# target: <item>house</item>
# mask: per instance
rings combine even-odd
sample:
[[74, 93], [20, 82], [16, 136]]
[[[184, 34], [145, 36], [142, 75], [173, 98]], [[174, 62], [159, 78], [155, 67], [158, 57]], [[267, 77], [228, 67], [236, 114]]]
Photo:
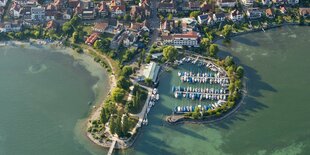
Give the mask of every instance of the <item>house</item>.
[[138, 35], [137, 32], [129, 31], [127, 31], [124, 33], [123, 44], [125, 47], [129, 47], [135, 43], [135, 41], [136, 43], [138, 39]]
[[265, 10], [265, 13], [266, 17], [270, 18], [274, 18], [275, 17], [274, 12], [271, 8], [269, 8]]
[[150, 63], [146, 65], [143, 69], [143, 73], [142, 77], [139, 78], [142, 79], [151, 79], [153, 83], [154, 81], [154, 84], [157, 80], [158, 75], [160, 70], [160, 66], [156, 63], [154, 62], [150, 62]]
[[254, 0], [242, 0], [241, 2], [246, 6], [254, 5], [253, 4]]
[[130, 25], [129, 30], [131, 30], [135, 32], [144, 31], [144, 32], [148, 32], [151, 30], [148, 28], [147, 21], [142, 22], [144, 23], [139, 23], [137, 22], [133, 23], [133, 21]]
[[54, 4], [57, 10], [62, 10], [60, 9], [65, 8], [67, 0], [54, 0]]
[[58, 28], [59, 24], [54, 20], [51, 20], [47, 22], [45, 28], [48, 30], [55, 30], [55, 32]]
[[189, 32], [180, 34], [174, 34], [163, 36], [162, 35], [162, 40], [164, 45], [172, 45], [176, 47], [180, 47], [184, 46], [191, 47], [199, 47], [199, 41], [200, 37], [199, 33], [193, 31]]
[[40, 6], [36, 6], [38, 7], [31, 7], [31, 20], [36, 21], [41, 21], [45, 20], [45, 8]]
[[237, 4], [236, 0], [217, 0], [217, 5], [221, 7], [231, 7], [229, 8], [235, 7], [236, 3]]
[[101, 21], [103, 22], [94, 23], [96, 24], [92, 27], [93, 31], [101, 33], [104, 33], [108, 27], [109, 25], [109, 23], [107, 22]]
[[57, 14], [56, 6], [54, 4], [50, 4], [46, 6], [45, 11], [46, 20], [54, 20]]
[[210, 12], [212, 9], [212, 5], [207, 3], [207, 1], [206, 1], [202, 3], [200, 7], [200, 11], [204, 13]]
[[272, 2], [269, 0], [262, 0], [262, 4], [264, 5], [268, 5]]
[[165, 20], [165, 21], [161, 23], [160, 28], [161, 32], [166, 33], [174, 33], [176, 29], [177, 25], [176, 26], [175, 20]]
[[68, 0], [68, 7], [72, 8], [76, 8], [80, 2], [80, 0]]
[[126, 37], [127, 33], [126, 35], [125, 30], [121, 30], [123, 31], [118, 32], [113, 38], [110, 44], [110, 48], [113, 49], [118, 49], [119, 47], [123, 42], [124, 37]]
[[80, 2], [75, 9], [75, 14], [76, 14], [81, 18], [84, 20], [94, 19], [96, 14], [95, 7], [94, 3], [91, 1], [82, 1], [84, 2]]
[[287, 0], [287, 3], [291, 5], [294, 5], [299, 4], [299, 0]]
[[190, 2], [186, 2], [184, 8], [183, 6], [182, 10], [187, 11], [199, 11], [200, 9], [200, 2], [198, 1], [188, 1]]
[[18, 32], [20, 31], [22, 27], [22, 23], [18, 21], [13, 21], [15, 22], [8, 22], [0, 23], [0, 32]]
[[99, 18], [100, 17], [106, 17], [108, 14], [108, 9], [106, 4], [107, 3], [103, 1], [101, 2], [97, 5], [98, 11]]
[[204, 15], [200, 15], [196, 18], [198, 19], [198, 23], [201, 24], [207, 23], [207, 22], [209, 19], [210, 18], [208, 14], [202, 14]]
[[213, 14], [213, 18], [212, 18], [214, 22], [221, 22], [225, 21], [226, 17], [227, 16], [223, 13], [215, 13], [217, 14]]
[[272, 0], [273, 3], [277, 5], [283, 5], [288, 1], [286, 0]]
[[19, 4], [23, 6], [28, 6], [32, 7], [37, 6], [39, 5], [38, 0], [16, 0], [14, 1], [18, 1]]
[[8, 1], [9, 0], [0, 0], [0, 7], [5, 7]]
[[174, 13], [178, 13], [177, 12], [176, 6], [173, 0], [169, 1], [171, 2], [160, 2], [158, 6], [158, 12]]
[[284, 14], [287, 12], [286, 7], [284, 6], [280, 6], [280, 8], [279, 8], [281, 13]]
[[31, 8], [33, 7], [29, 6], [24, 6], [22, 10], [22, 13], [21, 13], [23, 17], [23, 19], [28, 21], [32, 20], [31, 13]]
[[305, 17], [310, 17], [310, 8], [299, 8], [299, 14], [304, 17], [307, 18]]
[[121, 0], [112, 0], [110, 4], [110, 9], [111, 15], [112, 17], [123, 16], [126, 12], [126, 7]]
[[95, 42], [95, 41], [99, 39], [99, 34], [97, 33], [93, 33], [86, 39], [85, 43], [89, 45], [93, 45]]
[[62, 18], [65, 20], [70, 20], [71, 19], [73, 14], [73, 10], [70, 8], [68, 8], [64, 10], [62, 14]]
[[139, 19], [143, 20], [149, 17], [151, 13], [150, 9], [148, 8], [147, 8], [140, 6], [132, 6], [130, 12], [131, 20]]
[[261, 18], [262, 14], [262, 12], [257, 8], [249, 8], [246, 13], [249, 18], [252, 19], [256, 19]]
[[234, 9], [236, 10], [231, 11], [230, 16], [229, 16], [232, 21], [239, 21], [243, 19], [243, 17], [244, 17], [242, 12], [238, 10]]
[[15, 18], [20, 18], [21, 16], [22, 10], [22, 6], [16, 1], [14, 1], [10, 9], [10, 15]]

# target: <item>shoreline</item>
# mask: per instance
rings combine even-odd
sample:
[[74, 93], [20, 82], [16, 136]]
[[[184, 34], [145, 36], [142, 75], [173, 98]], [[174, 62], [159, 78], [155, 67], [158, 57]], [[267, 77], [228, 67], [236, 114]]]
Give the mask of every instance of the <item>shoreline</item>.
[[[105, 60], [111, 69], [112, 73], [107, 73], [109, 79], [108, 83], [109, 87], [105, 96], [99, 101], [97, 101], [95, 108], [90, 107], [90, 111], [86, 119], [86, 125], [83, 129], [86, 135], [91, 142], [91, 143], [95, 144], [100, 147], [107, 148], [111, 146], [111, 141], [105, 142], [101, 142], [93, 137], [87, 130], [91, 124], [90, 120], [97, 120], [100, 116], [101, 110], [105, 102], [106, 98], [110, 95], [111, 91], [116, 85], [116, 81], [115, 70], [110, 60], [104, 55], [100, 53], [91, 47], [86, 48], [88, 49], [84, 49], [84, 53], [94, 59], [94, 54]], [[169, 125], [188, 124], [207, 124], [222, 121], [228, 118], [238, 111], [242, 104], [245, 104], [244, 100], [247, 95], [247, 89], [242, 90], [242, 97], [238, 103], [229, 111], [222, 116], [213, 118], [208, 118], [205, 120], [199, 120], [185, 119], [183, 118], [174, 122], [170, 122], [166, 120], [172, 115], [166, 116], [165, 120]], [[74, 53], [73, 49], [64, 45], [58, 46], [54, 43], [40, 44], [34, 44], [30, 42], [34, 42], [39, 43], [40, 39], [30, 39], [33, 40], [28, 42], [11, 40], [7, 41], [0, 41], [0, 48], [8, 46], [17, 47], [28, 46], [32, 48], [52, 48], [51, 46], [57, 46], [53, 48], [62, 50], [66, 49], [70, 49], [70, 52], [60, 52], [65, 53], [70, 55], [70, 56], [74, 57]], [[119, 147], [115, 146], [115, 149], [127, 149], [131, 147], [135, 142], [140, 134], [141, 131], [137, 131], [135, 135], [132, 136], [129, 141], [130, 141], [129, 145], [125, 147]], [[299, 23], [287, 23], [279, 25], [263, 28], [266, 30], [280, 28], [284, 26], [299, 26]], [[249, 31], [237, 33], [232, 35], [231, 38], [232, 38], [246, 34], [258, 32], [262, 31], [262, 29], [254, 29]], [[213, 42], [217, 42], [224, 39], [222, 38], [216, 38]], [[100, 65], [102, 69], [106, 69]], [[244, 86], [246, 89], [246, 84]], [[246, 81], [243, 82], [246, 83]]]
[[[85, 134], [90, 141], [95, 144], [106, 148], [111, 147], [108, 145], [104, 145], [104, 143], [101, 143], [92, 137], [91, 134], [86, 131], [88, 130], [87, 129], [91, 123], [89, 123], [89, 120], [96, 120], [100, 117], [101, 109], [103, 106], [106, 99], [110, 94], [112, 89], [116, 86], [116, 78], [114, 74], [114, 70], [112, 65], [110, 61], [103, 55], [92, 49], [85, 49], [84, 53], [81, 54], [77, 53], [75, 53], [73, 49], [69, 47], [62, 45], [60, 45], [60, 47], [58, 42], [48, 43], [43, 43], [43, 40], [37, 39], [30, 39], [29, 42], [23, 41], [14, 40], [2, 41], [0, 43], [0, 48], [7, 48], [5, 47], [13, 48], [30, 48], [30, 49], [34, 48], [41, 49], [39, 48], [48, 49], [56, 49], [60, 51], [51, 51], [53, 52], [57, 52], [68, 55], [74, 59], [78, 61], [85, 61], [81, 64], [89, 73], [90, 71], [91, 76], [94, 76], [98, 78], [98, 82], [93, 85], [93, 93], [95, 94], [94, 105], [90, 107], [88, 116], [85, 118], [87, 122], [85, 122], [86, 124], [86, 128], [83, 128], [83, 132], [86, 132], [86, 134]], [[90, 67], [86, 63], [86, 62], [91, 60], [93, 64], [97, 64], [100, 66], [103, 71], [104, 69], [108, 78], [107, 83], [107, 87], [109, 88], [106, 92], [102, 98], [98, 99], [98, 97], [102, 94], [98, 94], [102, 92], [95, 92], [99, 90], [95, 90], [94, 86], [101, 82], [106, 82], [104, 81], [99, 81], [103, 79], [101, 78], [103, 77], [97, 77], [100, 75], [94, 75], [94, 71], [91, 71]], [[93, 54], [91, 54], [90, 50], [95, 51], [96, 55], [101, 57], [102, 58], [107, 62], [111, 69], [112, 70], [112, 74], [106, 71], [106, 69], [96, 62], [93, 61], [93, 57], [94, 58]], [[88, 56], [89, 60], [85, 60], [86, 58]], [[80, 56], [78, 59], [76, 56]], [[82, 55], [84, 54], [84, 58]]]

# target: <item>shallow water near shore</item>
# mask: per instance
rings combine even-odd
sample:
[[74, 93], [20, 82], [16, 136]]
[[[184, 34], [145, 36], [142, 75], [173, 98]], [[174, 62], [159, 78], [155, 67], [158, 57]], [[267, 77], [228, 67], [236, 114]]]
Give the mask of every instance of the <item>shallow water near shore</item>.
[[[70, 154], [79, 154], [84, 155], [93, 153], [98, 154], [104, 151], [90, 142], [85, 135], [85, 127], [86, 121], [92, 106], [98, 104], [105, 96], [108, 90], [108, 75], [105, 70], [90, 57], [86, 55], [81, 55], [73, 53], [70, 49], [57, 50], [49, 48], [42, 48], [28, 47], [24, 48], [16, 47], [0, 47], [0, 114], [0, 155], [8, 155], [21, 154], [25, 155], [46, 154], [57, 154], [61, 155]], [[88, 105], [89, 100], [94, 104]], [[71, 53], [72, 56], [67, 55]]]

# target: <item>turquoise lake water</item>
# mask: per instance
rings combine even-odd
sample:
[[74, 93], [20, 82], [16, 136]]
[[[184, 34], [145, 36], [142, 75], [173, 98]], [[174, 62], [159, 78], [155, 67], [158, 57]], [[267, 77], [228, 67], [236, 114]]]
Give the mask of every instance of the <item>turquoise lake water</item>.
[[[238, 64], [244, 65], [246, 77], [248, 94], [245, 98], [245, 102], [236, 114], [221, 122], [201, 125], [191, 124], [178, 125], [172, 126], [165, 123], [165, 117], [171, 114], [172, 109], [175, 105], [188, 103], [188, 101], [175, 99], [171, 93], [171, 86], [180, 83], [177, 74], [177, 70], [161, 75], [161, 80], [159, 85], [160, 97], [160, 102], [156, 104], [149, 114], [149, 125], [142, 128], [137, 140], [133, 147], [127, 150], [115, 152], [118, 154], [127, 154], [178, 155], [182, 154], [213, 155], [231, 154], [238, 155], [255, 155], [310, 154], [310, 117], [308, 96], [310, 83], [310, 27], [284, 27], [263, 32], [248, 34], [234, 38], [230, 44], [221, 46], [220, 56], [232, 55]], [[106, 93], [107, 75], [101, 68], [90, 62], [85, 65], [69, 56], [65, 56], [61, 53], [40, 49], [0, 48], [0, 155], [17, 155], [22, 154], [27, 155], [46, 154], [69, 155], [106, 154], [107, 150], [97, 147], [86, 138], [84, 130], [85, 122], [91, 108], [87, 103]], [[104, 83], [97, 84], [99, 76]], [[87, 70], [82, 66], [88, 66]]]

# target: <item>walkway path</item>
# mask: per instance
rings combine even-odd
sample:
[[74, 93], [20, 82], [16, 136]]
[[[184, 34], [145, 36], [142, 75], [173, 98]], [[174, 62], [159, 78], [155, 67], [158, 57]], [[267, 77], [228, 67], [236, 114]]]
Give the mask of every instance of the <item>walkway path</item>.
[[107, 155], [112, 155], [114, 148], [116, 144], [116, 140], [113, 140], [113, 141]]

